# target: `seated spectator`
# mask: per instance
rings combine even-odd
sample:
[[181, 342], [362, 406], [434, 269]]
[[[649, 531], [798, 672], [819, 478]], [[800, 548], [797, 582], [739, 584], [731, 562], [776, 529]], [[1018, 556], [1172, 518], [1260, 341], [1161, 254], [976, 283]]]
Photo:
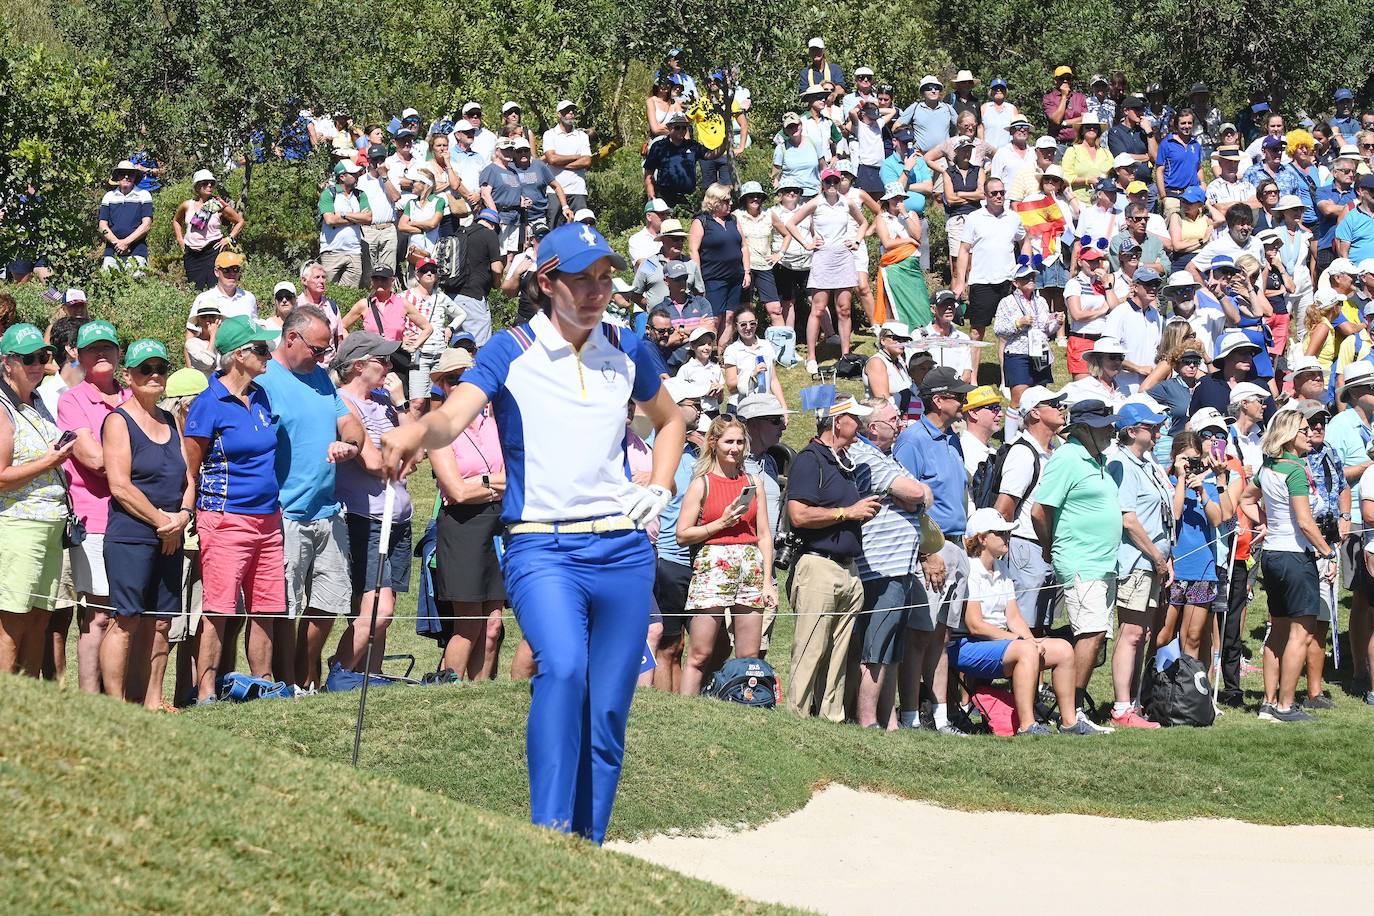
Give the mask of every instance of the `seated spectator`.
[[772, 574], [773, 541], [765, 490], [758, 476], [744, 474], [742, 464], [749, 451], [744, 422], [722, 416], [713, 421], [706, 435], [702, 456], [698, 459], [677, 520], [677, 539], [680, 544], [698, 545], [684, 609], [692, 613], [689, 629], [690, 644], [678, 691], [684, 696], [699, 694], [710, 660], [718, 655], [718, 643], [724, 639], [726, 626], [733, 628], [735, 657], [759, 657], [765, 608], [778, 602]]
[[691, 356], [677, 371], [676, 375], [687, 380], [695, 386], [704, 387], [707, 393], [702, 399], [702, 411], [712, 417], [719, 413], [725, 393], [725, 377], [723, 369], [715, 359], [716, 335], [710, 326], [703, 325], [694, 329], [688, 337], [687, 349]]
[[173, 416], [158, 406], [171, 368], [166, 348], [158, 341], [143, 338], [130, 344], [124, 359], [124, 377], [132, 396], [106, 418], [101, 436], [105, 473], [112, 496], [104, 546], [105, 561], [117, 574], [111, 577], [110, 600], [114, 613], [100, 646], [100, 673], [107, 693], [132, 701], [142, 696], [146, 709], [164, 709], [162, 682], [149, 679], [155, 629], [163, 632], [162, 651], [166, 651], [166, 635], [182, 603], [183, 534], [192, 519], [194, 492], [189, 490], [180, 434]]
[[970, 560], [968, 595], [961, 624], [955, 628], [947, 651], [951, 666], [980, 680], [1010, 678], [1019, 722], [1018, 735], [1040, 736], [1052, 733], [1036, 720], [1034, 707], [1042, 673], [1049, 669], [1060, 712], [1060, 734], [1097, 735], [1104, 731], [1092, 727], [1076, 711], [1074, 700], [1076, 671], [1073, 647], [1064, 639], [1035, 637], [1021, 615], [1005, 558], [1010, 548], [1010, 532], [1016, 527], [993, 508], [977, 509], [970, 517], [963, 541]]
[[912, 381], [906, 358], [906, 347], [913, 340], [907, 324], [897, 321], [889, 321], [880, 326], [878, 335], [877, 352], [866, 361], [863, 372], [866, 398], [888, 400], [898, 411], [899, 415], [905, 417], [914, 393]]

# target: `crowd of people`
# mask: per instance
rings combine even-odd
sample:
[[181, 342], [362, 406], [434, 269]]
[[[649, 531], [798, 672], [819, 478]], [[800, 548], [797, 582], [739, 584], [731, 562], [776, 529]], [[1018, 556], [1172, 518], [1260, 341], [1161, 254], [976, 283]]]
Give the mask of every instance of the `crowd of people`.
[[[1029, 98], [1001, 79], [922, 77], [917, 100], [897, 98], [867, 65], [846, 74], [817, 37], [798, 76], [797, 103], [769, 137], [733, 71], [693, 79], [670, 52], [646, 100], [643, 225], [629, 237], [601, 311], [613, 346], [651, 368], [687, 437], [664, 508], [644, 525], [656, 560], [646, 685], [696, 695], [729, 657], [766, 658], [783, 592], [796, 622], [784, 703], [799, 714], [965, 735], [971, 684], [1007, 679], [1023, 734], [1101, 735], [1115, 728], [1154, 728], [1139, 702], [1151, 656], [1170, 643], [1217, 673], [1220, 705], [1240, 707], [1246, 610], [1257, 580], [1269, 603], [1260, 718], [1299, 723], [1332, 704], [1324, 685], [1326, 645], [1339, 637], [1340, 584], [1351, 590], [1350, 643], [1357, 692], [1373, 705], [1374, 634], [1364, 533], [1374, 517], [1359, 488], [1374, 456], [1374, 111], [1357, 112], [1351, 90], [1334, 90], [1330, 116], [1291, 123], [1261, 94], [1227, 122], [1202, 83], [1175, 97], [1153, 84], [1133, 95], [1121, 73], [1080, 81], [1069, 65], [1052, 70], [1050, 91]], [[13, 572], [0, 590], [0, 669], [61, 678], [75, 618], [79, 685], [160, 708], [213, 700], [242, 643], [248, 668], [287, 697], [321, 688], [333, 666], [359, 672], [375, 604], [378, 667], [399, 594], [412, 588], [409, 476], [383, 461], [383, 438], [428, 416], [513, 347], [554, 352], [545, 279], [578, 247], [607, 252], [586, 180], [599, 152], [567, 99], [538, 139], [510, 101], [491, 130], [477, 101], [429, 122], [410, 108], [386, 126], [307, 116], [298, 144], [327, 147], [333, 161], [318, 198], [318, 255], [275, 286], [270, 307], [240, 286], [244, 222], [209, 169], [197, 170], [172, 222], [192, 300], [181, 345], [125, 339], [69, 288], [46, 328], [11, 320], [1, 341], [0, 540]], [[529, 441], [533, 417], [501, 414], [499, 397], [427, 457], [439, 491], [425, 581], [438, 610], [443, 669], [459, 680], [496, 676], [511, 582], [503, 573], [514, 502], [568, 504], [533, 485], [528, 455], [512, 460], [510, 422]], [[97, 217], [104, 269], [145, 270], [153, 212], [149, 165], [125, 159], [114, 168]], [[864, 397], [822, 386], [824, 403], [789, 403], [781, 374], [798, 363], [819, 382], [834, 381], [820, 354], [832, 340], [849, 359], [866, 324], [876, 351], [855, 363]], [[656, 443], [644, 404], [658, 397], [637, 384], [641, 406], [619, 404], [626, 499], [651, 485]], [[494, 329], [490, 299], [496, 288], [519, 302], [512, 330]], [[740, 178], [760, 146], [771, 146], [771, 186]], [[1099, 711], [1085, 691], [1107, 659], [1113, 700]], [[520, 677], [540, 671], [539, 651], [522, 642], [510, 671]], [[939, 208], [948, 252], [931, 263], [931, 214]], [[792, 422], [816, 434], [795, 454], [779, 443]], [[171, 645], [179, 645], [173, 695], [162, 693]], [[366, 290], [354, 303], [329, 298], [329, 283]], [[396, 506], [389, 537], [381, 531], [388, 489]], [[1068, 379], [1055, 379], [1056, 350], [1066, 356]]]

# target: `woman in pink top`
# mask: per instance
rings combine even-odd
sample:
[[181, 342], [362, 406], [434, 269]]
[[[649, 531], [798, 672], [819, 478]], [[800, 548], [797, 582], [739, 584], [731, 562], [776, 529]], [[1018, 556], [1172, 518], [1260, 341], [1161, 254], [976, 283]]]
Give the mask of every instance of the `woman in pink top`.
[[410, 391], [410, 370], [413, 365], [416, 351], [432, 332], [432, 325], [417, 308], [411, 297], [394, 293], [395, 274], [389, 266], [377, 266], [372, 269], [370, 296], [357, 301], [343, 319], [344, 330], [349, 331], [361, 319], [362, 328], [386, 339], [401, 342], [402, 346], [392, 357], [392, 364], [408, 397], [414, 396]]
[[[463, 680], [491, 679], [496, 667], [503, 633], [502, 614], [507, 598], [494, 542], [501, 530], [501, 500], [506, 484], [505, 468], [496, 426], [488, 407], [447, 448], [432, 450], [429, 455], [442, 503], [437, 523], [436, 563], [433, 580], [434, 595], [443, 617], [460, 618], [451, 620], [451, 635], [445, 644], [442, 667], [452, 669]], [[457, 386], [464, 372], [474, 364], [472, 355], [463, 348], [445, 349], [430, 376], [446, 396]]]
[[89, 693], [101, 693], [100, 645], [110, 618], [110, 595], [103, 554], [104, 541], [111, 493], [105, 476], [101, 432], [105, 418], [128, 399], [129, 392], [121, 388], [115, 376], [120, 354], [116, 330], [109, 322], [98, 320], [82, 325], [77, 338], [78, 361], [85, 379], [59, 396], [57, 417], [59, 429], [76, 433], [75, 445], [65, 467], [74, 515], [83, 522], [87, 534], [83, 542], [69, 550], [73, 583], [84, 610], [79, 615], [79, 635], [77, 651], [79, 688]]

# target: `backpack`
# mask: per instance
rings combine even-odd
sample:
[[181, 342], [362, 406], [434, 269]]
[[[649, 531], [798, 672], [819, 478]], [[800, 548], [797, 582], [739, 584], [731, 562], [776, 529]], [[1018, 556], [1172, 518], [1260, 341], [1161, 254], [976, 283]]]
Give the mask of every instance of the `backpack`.
[[294, 693], [289, 686], [282, 682], [275, 682], [239, 672], [231, 672], [223, 677], [220, 682], [220, 700], [225, 701], [247, 702], [258, 698], [290, 698]]
[[847, 379], [856, 379], [862, 376], [864, 367], [867, 361], [863, 356], [852, 352], [839, 357], [835, 365], [835, 373], [837, 377]]
[[728, 661], [716, 672], [703, 690], [701, 695], [758, 708], [775, 708], [780, 700], [775, 670], [766, 661], [756, 658], [733, 658]]
[[1015, 706], [1015, 700], [1012, 691], [1004, 687], [987, 685], [973, 687], [969, 694], [971, 702], [980, 714], [984, 724], [994, 735], [1005, 737], [1014, 735], [1019, 729], [1020, 723]]
[[[344, 692], [361, 688], [364, 678], [364, 674], [344, 668], [339, 662], [333, 662], [330, 667], [324, 686], [325, 692]], [[371, 674], [370, 679], [370, 687], [385, 687], [397, 683], [396, 679], [379, 674]]]
[[[993, 454], [984, 459], [976, 468], [970, 482], [970, 495], [976, 508], [989, 508], [994, 506], [999, 493], [1005, 464], [1012, 447], [1020, 440], [1014, 440], [1009, 443], [1005, 443]], [[1033, 446], [1025, 445], [1032, 455], [1033, 465], [1030, 483], [1025, 494], [1017, 501], [1013, 515], [1020, 511], [1020, 507], [1034, 490], [1038, 482], [1041, 470], [1041, 455]]]
[[441, 236], [437, 241], [434, 254], [438, 270], [438, 284], [447, 290], [461, 285], [465, 278], [467, 233], [460, 230], [457, 234]]
[[1161, 671], [1149, 670], [1147, 679], [1152, 681], [1146, 702], [1147, 718], [1164, 726], [1188, 725], [1205, 727], [1214, 724], [1216, 714], [1206, 669], [1201, 662], [1187, 655], [1181, 655]]

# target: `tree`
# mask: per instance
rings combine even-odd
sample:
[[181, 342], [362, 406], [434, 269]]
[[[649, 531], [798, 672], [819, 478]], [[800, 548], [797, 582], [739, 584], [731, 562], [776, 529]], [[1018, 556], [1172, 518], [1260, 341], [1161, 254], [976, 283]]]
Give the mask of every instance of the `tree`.
[[21, 257], [44, 256], [58, 273], [79, 274], [91, 267], [90, 254], [96, 240], [96, 211], [98, 196], [91, 189], [104, 187], [113, 165], [122, 157], [120, 138], [124, 126], [122, 104], [104, 64], [78, 62], [61, 58], [40, 47], [28, 50], [14, 48], [0, 38], [5, 50], [0, 53], [0, 265]]

